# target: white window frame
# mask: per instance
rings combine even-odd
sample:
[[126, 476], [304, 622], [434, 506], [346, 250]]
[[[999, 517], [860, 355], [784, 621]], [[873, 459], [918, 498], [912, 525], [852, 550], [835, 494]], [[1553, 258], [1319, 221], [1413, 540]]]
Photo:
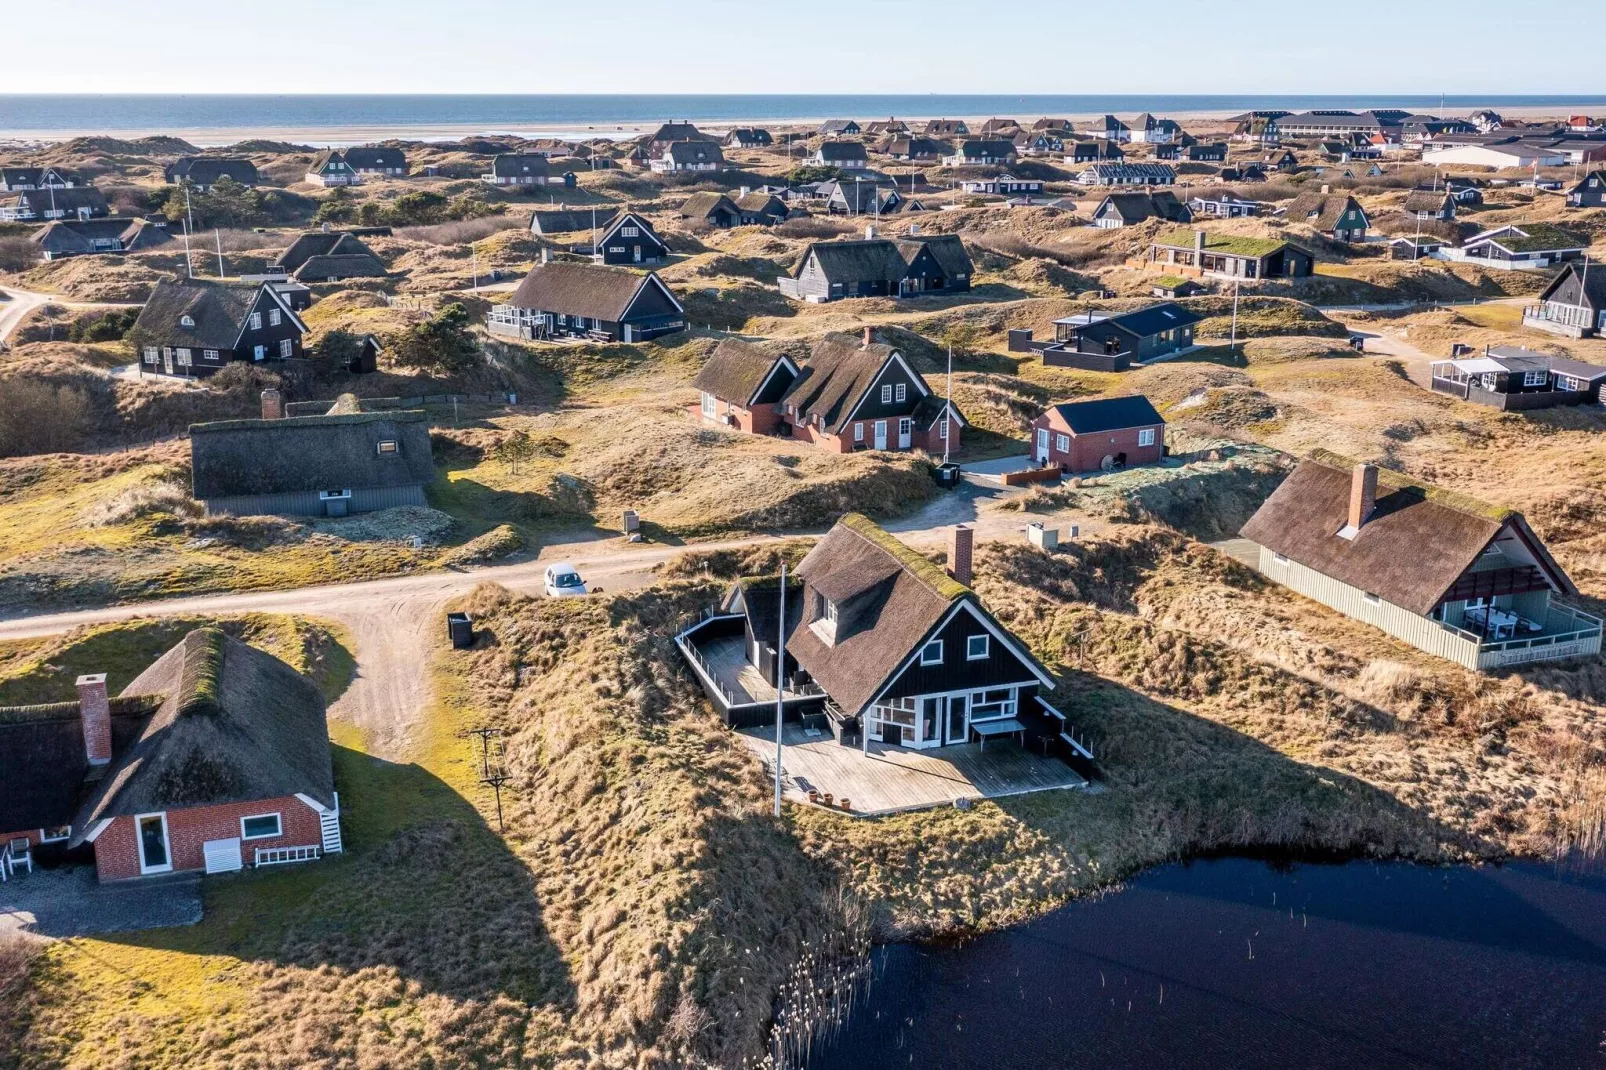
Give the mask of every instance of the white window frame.
[[900, 439], [911, 436], [913, 429], [912, 417], [900, 417], [898, 423], [898, 432]]
[[1362, 599], [1369, 604], [1376, 605], [1381, 604], [1381, 599], [1379, 595], [1368, 592], [1362, 592]]
[[1140, 447], [1152, 446], [1155, 442], [1155, 430], [1151, 428], [1146, 428], [1138, 430], [1137, 445]]
[[[72, 826], [70, 824], [51, 828], [42, 828], [38, 830], [40, 843], [51, 843], [60, 842], [70, 839]], [[52, 836], [53, 832], [58, 834]]]
[[269, 326], [279, 326], [282, 321], [281, 311], [277, 308], [269, 310], [268, 320]]
[[919, 664], [923, 666], [943, 665], [944, 649], [943, 639], [933, 639], [922, 647], [919, 656]]
[[159, 355], [158, 348], [153, 346], [148, 346], [144, 348], [144, 360], [146, 364], [156, 365], [159, 361]]
[[1272, 559], [1275, 564], [1282, 565], [1287, 565], [1289, 562], [1289, 558], [1284, 554], [1273, 552], [1272, 555]]
[[187, 367], [192, 366], [192, 352], [189, 348], [181, 347], [175, 351], [175, 361], [178, 366]]
[[902, 382], [895, 384], [894, 397], [895, 402], [902, 403], [907, 400], [907, 385]]
[[1058, 432], [1055, 436], [1054, 448], [1059, 452], [1066, 453], [1070, 452], [1070, 436]]
[[399, 453], [399, 445], [396, 439], [382, 439], [377, 444], [377, 452], [381, 455], [393, 455]]
[[640, 232], [638, 227], [634, 226], [623, 226], [620, 230], [621, 236], [628, 238], [639, 236]]
[[262, 328], [262, 317], [260, 312], [252, 312], [249, 317], [249, 329], [254, 330], [258, 330]]
[[[240, 829], [242, 841], [265, 839], [280, 838], [284, 836], [284, 824], [281, 812], [271, 812], [260, 814], [248, 815], [240, 817]], [[246, 829], [246, 821], [260, 820], [272, 817], [276, 822], [276, 830], [272, 833], [247, 834]]]
[[280, 358], [288, 359], [293, 356], [294, 346], [294, 340], [290, 338], [280, 340], [279, 351]]
[[949, 439], [949, 425], [950, 421], [946, 411], [939, 425], [939, 439], [945, 441]]
[[215, 349], [207, 349], [203, 351], [203, 359], [216, 362], [219, 358], [219, 350]]
[[893, 400], [893, 388], [892, 384], [883, 384], [880, 391], [880, 399], [882, 404], [890, 404]]
[[853, 437], [855, 442], [862, 442], [864, 439], [864, 426], [863, 422], [855, 422], [853, 425]]
[[[990, 636], [984, 632], [967, 636], [966, 641], [966, 661], [985, 660], [990, 656]], [[980, 643], [979, 653], [977, 651], [977, 643], [979, 639]]]
[[[141, 875], [171, 872], [173, 868], [172, 843], [169, 824], [165, 812], [134, 814], [135, 831], [134, 846]], [[152, 818], [161, 820], [162, 833], [167, 859], [166, 864], [152, 867], [146, 864], [141, 833], [141, 823]]]
[[718, 419], [718, 407], [717, 400], [713, 394], [703, 391], [701, 394], [701, 413], [705, 418], [712, 419]]
[[1530, 370], [1524, 372], [1524, 386], [1544, 386], [1548, 380], [1548, 372], [1543, 370]]

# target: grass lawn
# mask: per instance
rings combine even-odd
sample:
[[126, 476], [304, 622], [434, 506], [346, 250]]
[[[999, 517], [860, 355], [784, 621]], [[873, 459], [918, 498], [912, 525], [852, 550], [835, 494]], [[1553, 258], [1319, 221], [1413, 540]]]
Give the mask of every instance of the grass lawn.
[[1493, 330], [1516, 331], [1522, 327], [1522, 306], [1513, 304], [1490, 304], [1458, 307], [1455, 311], [1460, 318], [1475, 325]]

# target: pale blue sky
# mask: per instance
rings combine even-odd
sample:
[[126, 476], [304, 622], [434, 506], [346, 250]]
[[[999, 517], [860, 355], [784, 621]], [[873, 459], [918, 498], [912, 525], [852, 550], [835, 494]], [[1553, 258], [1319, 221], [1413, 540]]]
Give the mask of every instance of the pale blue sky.
[[[1089, 7], [1057, 0], [866, 0], [857, 4], [787, 4], [757, 0], [599, 0], [553, 3], [506, 0], [272, 0], [266, 4], [164, 0], [70, 0], [72, 27], [41, 38], [39, 48], [9, 46], [0, 73], [0, 92], [763, 93], [1126, 93], [1606, 93], [1606, 3], [1596, 0], [1359, 0], [1313, 4], [1274, 0], [1128, 0]], [[66, 51], [46, 43], [61, 34], [71, 39]], [[788, 19], [786, 11], [815, 11], [825, 15]]]

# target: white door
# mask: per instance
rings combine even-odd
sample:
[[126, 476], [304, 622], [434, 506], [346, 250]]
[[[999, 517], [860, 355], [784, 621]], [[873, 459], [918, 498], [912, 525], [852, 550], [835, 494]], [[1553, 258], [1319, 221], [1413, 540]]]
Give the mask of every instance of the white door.
[[163, 353], [164, 370], [166, 374], [171, 375], [175, 373], [173, 354], [173, 350], [164, 348]]
[[1037, 429], [1035, 461], [1040, 464], [1045, 464], [1049, 457], [1050, 432], [1046, 427]]
[[912, 420], [909, 418], [900, 418], [898, 425], [898, 445], [899, 449], [908, 449], [912, 443]]
[[635, 263], [641, 263], [643, 258], [641, 245], [633, 246], [633, 259]]
[[884, 450], [887, 448], [888, 436], [888, 425], [886, 420], [878, 420], [874, 422], [874, 448], [878, 450]]
[[167, 823], [165, 813], [137, 815], [136, 820], [136, 842], [141, 874], [170, 872], [172, 868]]

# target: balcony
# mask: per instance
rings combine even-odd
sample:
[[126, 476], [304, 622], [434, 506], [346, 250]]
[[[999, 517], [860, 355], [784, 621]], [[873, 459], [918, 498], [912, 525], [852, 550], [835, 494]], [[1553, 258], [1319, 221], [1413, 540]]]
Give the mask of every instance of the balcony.
[[1465, 643], [1465, 656], [1455, 659], [1480, 671], [1537, 662], [1595, 655], [1601, 650], [1602, 619], [1564, 604], [1551, 602], [1542, 620], [1519, 618], [1508, 637], [1496, 638], [1441, 622], [1439, 626]]

